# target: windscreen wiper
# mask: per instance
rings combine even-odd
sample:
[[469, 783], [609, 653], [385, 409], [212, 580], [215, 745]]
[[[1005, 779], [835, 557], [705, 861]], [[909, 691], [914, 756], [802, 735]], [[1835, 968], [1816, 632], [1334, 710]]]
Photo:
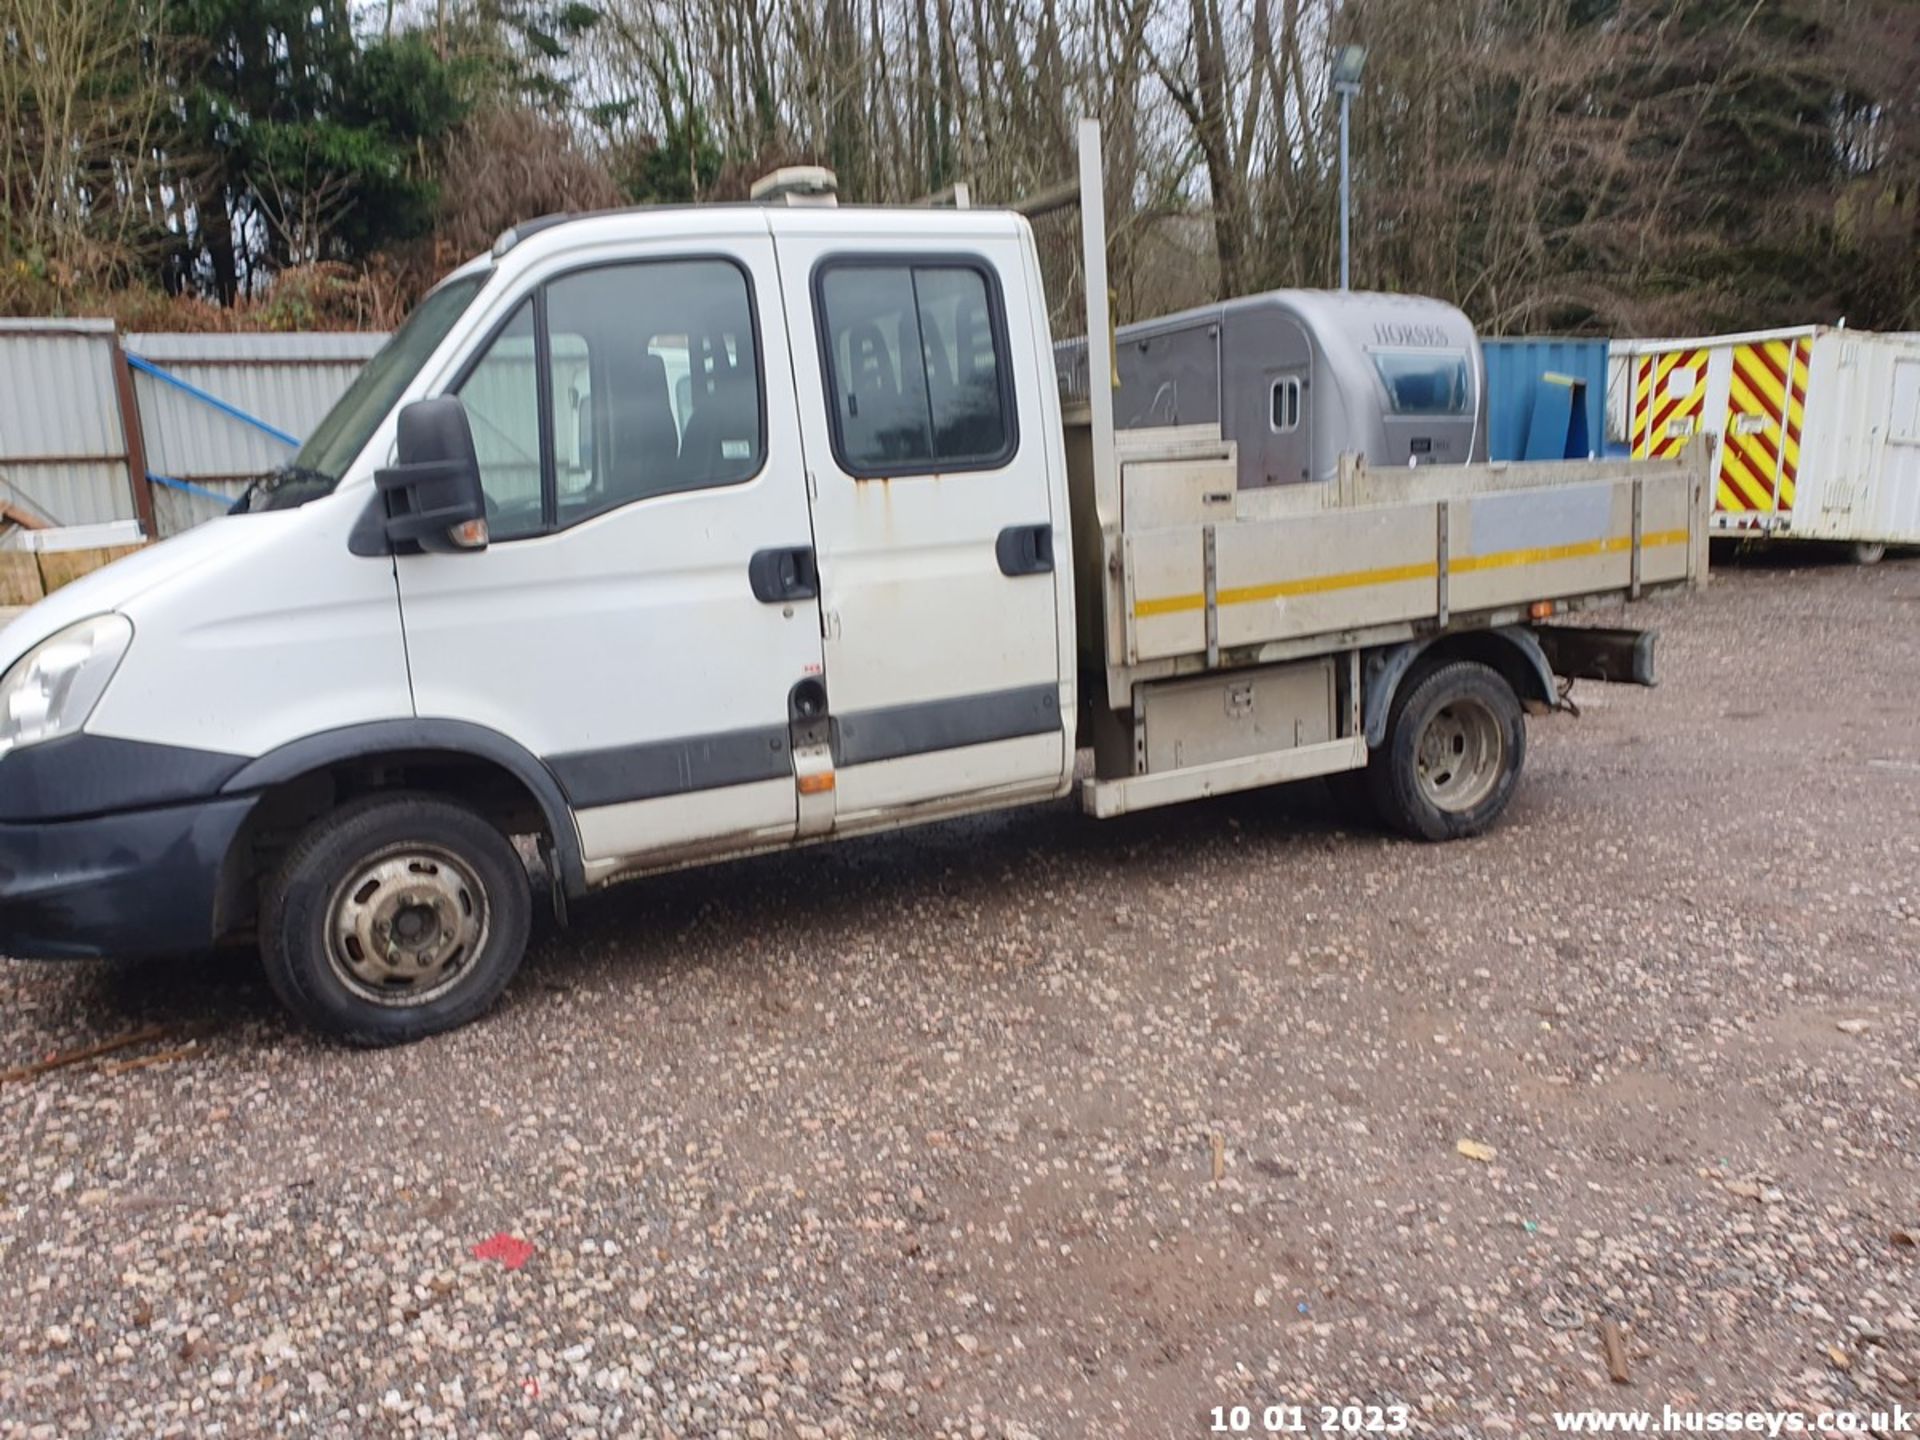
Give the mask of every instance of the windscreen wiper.
[[316, 483], [332, 487], [336, 478], [312, 467], [289, 463], [274, 468], [253, 478], [229, 509], [228, 514], [248, 513], [256, 496], [270, 495], [286, 483]]

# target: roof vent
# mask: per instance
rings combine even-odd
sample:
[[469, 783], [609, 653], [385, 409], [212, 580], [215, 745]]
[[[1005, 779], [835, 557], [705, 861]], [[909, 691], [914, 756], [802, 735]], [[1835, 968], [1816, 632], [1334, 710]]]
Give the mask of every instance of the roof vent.
[[817, 166], [790, 166], [780, 168], [756, 180], [750, 188], [750, 199], [758, 203], [797, 206], [833, 206], [837, 204], [837, 178], [832, 170]]

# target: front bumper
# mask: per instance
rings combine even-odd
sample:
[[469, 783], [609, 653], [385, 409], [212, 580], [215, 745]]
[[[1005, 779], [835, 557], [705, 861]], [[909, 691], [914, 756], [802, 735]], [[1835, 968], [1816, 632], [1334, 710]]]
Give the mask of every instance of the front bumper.
[[221, 870], [235, 835], [255, 800], [242, 796], [76, 819], [0, 824], [0, 956], [28, 959], [142, 957], [188, 953], [208, 948], [214, 939]]

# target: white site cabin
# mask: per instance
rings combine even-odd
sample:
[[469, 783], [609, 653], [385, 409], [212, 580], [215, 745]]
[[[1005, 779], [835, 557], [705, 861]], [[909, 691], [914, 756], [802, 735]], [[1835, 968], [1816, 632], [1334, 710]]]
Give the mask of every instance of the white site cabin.
[[[1475, 833], [1499, 816], [1525, 756], [1524, 713], [1557, 706], [1556, 675], [1652, 682], [1651, 635], [1540, 623], [1556, 612], [1703, 583], [1708, 485], [1698, 454], [1667, 461], [1370, 470], [1350, 462], [1326, 483], [1241, 489], [1233, 445], [1205, 427], [1115, 434], [1109, 386], [1062, 410], [1034, 239], [1016, 212], [765, 205], [629, 211], [530, 223], [442, 282], [367, 368], [288, 468], [263, 481], [242, 508], [59, 590], [0, 634], [0, 955], [50, 957], [198, 951], [226, 939], [256, 939], [275, 990], [307, 1022], [365, 1044], [409, 1039], [464, 1022], [491, 1005], [522, 958], [534, 897], [514, 836], [536, 836], [557, 908], [608, 883], [669, 867], [1066, 795], [1082, 748], [1095, 751], [1084, 807], [1102, 816], [1310, 776], [1357, 772], [1382, 819], [1426, 839]], [[1097, 129], [1080, 133], [1091, 374], [1111, 373]]]
[[1920, 546], [1920, 334], [1878, 334], [1827, 325], [1698, 338], [1616, 342], [1618, 399], [1611, 399], [1637, 458], [1676, 455], [1698, 435], [1710, 450], [1715, 495], [1709, 525], [1716, 536], [1845, 543], [1858, 561], [1877, 562], [1889, 545]]

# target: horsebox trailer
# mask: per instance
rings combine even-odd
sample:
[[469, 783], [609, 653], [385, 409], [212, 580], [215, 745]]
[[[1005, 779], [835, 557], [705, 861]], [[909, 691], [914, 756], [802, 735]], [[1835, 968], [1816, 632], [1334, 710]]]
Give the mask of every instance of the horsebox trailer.
[[[1238, 447], [1241, 486], [1252, 488], [1333, 481], [1344, 453], [1375, 467], [1466, 463], [1487, 460], [1486, 393], [1481, 349], [1471, 322], [1457, 307], [1429, 297], [1381, 293], [1280, 290], [1239, 298], [1121, 327], [1116, 333], [1114, 417], [1120, 431], [1210, 425]], [[1063, 395], [1087, 396], [1086, 341], [1077, 338], [1055, 346], [1056, 368]]]

